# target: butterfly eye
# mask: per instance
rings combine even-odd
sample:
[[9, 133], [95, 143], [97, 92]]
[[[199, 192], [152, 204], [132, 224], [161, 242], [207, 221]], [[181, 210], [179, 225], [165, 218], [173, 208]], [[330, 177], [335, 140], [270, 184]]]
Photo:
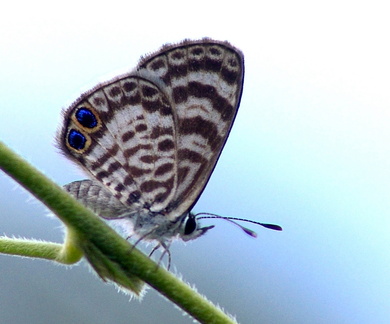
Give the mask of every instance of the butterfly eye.
[[197, 225], [195, 218], [190, 215], [186, 221], [184, 232], [185, 235], [189, 235], [193, 233], [196, 229]]

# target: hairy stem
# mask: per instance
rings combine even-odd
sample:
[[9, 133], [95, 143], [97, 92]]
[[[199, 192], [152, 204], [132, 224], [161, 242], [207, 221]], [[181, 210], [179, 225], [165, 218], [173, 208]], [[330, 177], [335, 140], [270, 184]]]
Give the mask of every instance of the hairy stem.
[[110, 280], [136, 294], [140, 294], [144, 282], [157, 290], [195, 319], [202, 323], [235, 323], [231, 318], [172, 274], [159, 266], [132, 246], [99, 218], [79, 203], [58, 186], [0, 142], [0, 168], [14, 179], [36, 197], [49, 208], [63, 221], [67, 228], [67, 235], [64, 245], [52, 243], [6, 238], [0, 238], [0, 253], [47, 259], [66, 264], [77, 262], [83, 254], [103, 280]]

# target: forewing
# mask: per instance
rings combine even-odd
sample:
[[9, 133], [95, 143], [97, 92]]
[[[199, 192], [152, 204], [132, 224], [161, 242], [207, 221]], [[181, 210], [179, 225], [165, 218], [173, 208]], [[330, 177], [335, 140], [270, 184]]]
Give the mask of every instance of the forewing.
[[228, 136], [238, 109], [242, 92], [244, 72], [244, 63], [242, 53], [226, 42], [221, 42], [206, 39], [198, 41], [185, 41], [179, 45], [167, 46], [158, 53], [145, 58], [141, 61], [137, 69], [141, 75], [153, 79], [157, 83], [162, 84], [161, 89], [167, 94], [176, 115], [177, 174], [178, 178], [177, 187], [171, 203], [167, 206], [168, 216], [173, 219], [189, 210], [196, 202], [207, 183], [220, 155]]
[[177, 159], [174, 147], [175, 130], [173, 126], [174, 120], [172, 108], [167, 97], [154, 83], [135, 75], [127, 75], [98, 86], [89, 92], [82, 95], [75, 103], [64, 112], [64, 124], [58, 136], [58, 143], [65, 155], [79, 164], [99, 182], [103, 184], [120, 202], [135, 209], [145, 207], [157, 211], [163, 210], [173, 198], [177, 182], [176, 167]]

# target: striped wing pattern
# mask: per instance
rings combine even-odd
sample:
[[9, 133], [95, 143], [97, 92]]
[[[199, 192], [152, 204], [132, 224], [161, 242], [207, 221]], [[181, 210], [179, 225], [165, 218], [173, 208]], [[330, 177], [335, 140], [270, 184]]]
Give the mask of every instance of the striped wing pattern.
[[[125, 215], [133, 220], [135, 232], [147, 222], [154, 222], [153, 229], [162, 223], [161, 219], [171, 222], [176, 222], [186, 215], [196, 202], [204, 188], [216, 164], [228, 136], [238, 109], [242, 91], [244, 70], [242, 53], [226, 42], [204, 39], [196, 41], [185, 41], [175, 45], [166, 45], [161, 50], [142, 59], [134, 71], [97, 86], [84, 94], [64, 112], [64, 123], [58, 135], [58, 144], [64, 154], [86, 170], [91, 176], [92, 180], [78, 181], [65, 186], [70, 193], [104, 218], [119, 218]], [[158, 234], [150, 236], [158, 239]]]
[[186, 43], [172, 48], [166, 47], [162, 54], [158, 53], [142, 61], [138, 69], [141, 74], [157, 76], [165, 84], [163, 88], [174, 108], [176, 119], [176, 129], [177, 173], [178, 181], [176, 190], [173, 198], [167, 206], [169, 211], [173, 211], [172, 218], [185, 212], [194, 205], [205, 186], [212, 172], [228, 136], [238, 109], [242, 91], [243, 79], [243, 55], [226, 43], [208, 42], [196, 42], [194, 43]]

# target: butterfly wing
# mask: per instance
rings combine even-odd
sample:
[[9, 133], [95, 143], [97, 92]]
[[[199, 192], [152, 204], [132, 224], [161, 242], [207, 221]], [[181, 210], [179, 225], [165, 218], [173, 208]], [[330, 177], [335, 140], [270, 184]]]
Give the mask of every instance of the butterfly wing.
[[[185, 41], [177, 45], [165, 46], [159, 51], [141, 60], [135, 71], [100, 85], [83, 95], [64, 112], [64, 122], [58, 136], [58, 143], [64, 154], [81, 166], [98, 181], [84, 185], [101, 183], [122, 204], [133, 210], [147, 209], [151, 211], [164, 213], [169, 219], [173, 220], [185, 213], [194, 205], [204, 188], [214, 168], [229, 134], [238, 109], [242, 91], [244, 70], [242, 53], [227, 43], [205, 39], [197, 41]], [[78, 189], [76, 185], [67, 189]], [[84, 202], [91, 203], [89, 198]]]
[[235, 118], [239, 105], [243, 87], [244, 69], [243, 54], [227, 42], [219, 42], [208, 39], [197, 41], [185, 41], [181, 44], [172, 46], [166, 46], [163, 51], [145, 58], [140, 63], [137, 69], [140, 74], [157, 81], [171, 102], [176, 117], [177, 187], [173, 198], [166, 210], [171, 213], [167, 216], [173, 219], [191, 209], [196, 202], [207, 183], [221, 153]]
[[101, 217], [108, 219], [114, 219], [127, 217], [131, 215], [131, 209], [129, 212], [129, 207], [120, 202], [108, 189], [98, 181], [94, 180], [83, 180], [71, 182], [63, 187], [67, 191], [84, 205], [89, 208], [95, 213]]
[[158, 211], [164, 209], [173, 197], [177, 182], [176, 166], [177, 160], [174, 141], [176, 137], [174, 123], [174, 114], [167, 98], [155, 84], [145, 79], [135, 75], [128, 75], [97, 86], [92, 90], [84, 94], [68, 109], [64, 113], [64, 124], [58, 136], [58, 143], [65, 155], [80, 165], [98, 181], [104, 185], [120, 202], [134, 209], [147, 208]]

